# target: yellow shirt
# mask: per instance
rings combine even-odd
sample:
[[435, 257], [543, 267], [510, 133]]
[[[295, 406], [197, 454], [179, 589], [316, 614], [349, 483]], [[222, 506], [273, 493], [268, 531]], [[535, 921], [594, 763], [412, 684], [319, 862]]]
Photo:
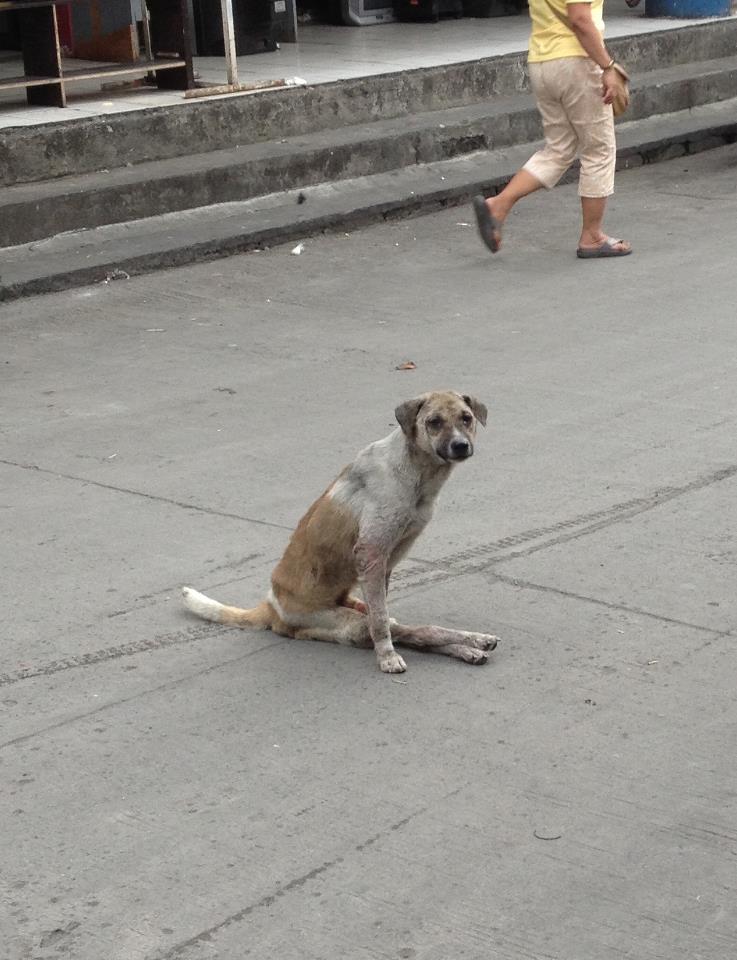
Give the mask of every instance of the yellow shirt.
[[[558, 18], [550, 8], [550, 4], [565, 17], [567, 13], [568, 2], [581, 2], [581, 0], [529, 0], [529, 10], [532, 23], [532, 30], [530, 38], [528, 61], [539, 62], [566, 57], [587, 57], [586, 53], [572, 31], [563, 23]], [[603, 0], [593, 0], [590, 4], [593, 21], [602, 35], [604, 31], [603, 10]]]

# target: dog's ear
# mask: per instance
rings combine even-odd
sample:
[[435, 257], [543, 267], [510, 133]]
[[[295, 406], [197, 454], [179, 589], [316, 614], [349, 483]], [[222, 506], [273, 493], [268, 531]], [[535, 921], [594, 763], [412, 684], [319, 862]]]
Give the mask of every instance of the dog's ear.
[[478, 421], [484, 426], [486, 426], [487, 420], [487, 408], [483, 403], [473, 396], [469, 395], [462, 395], [462, 399], [469, 407]]
[[395, 414], [396, 419], [402, 430], [408, 437], [412, 438], [418, 413], [425, 401], [425, 397], [421, 396], [404, 402], [395, 408]]

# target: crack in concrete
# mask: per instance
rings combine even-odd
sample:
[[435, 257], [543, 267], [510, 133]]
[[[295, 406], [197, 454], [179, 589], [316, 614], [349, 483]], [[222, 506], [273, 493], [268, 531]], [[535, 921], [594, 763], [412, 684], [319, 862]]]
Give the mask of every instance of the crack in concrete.
[[211, 508], [137, 490], [106, 483], [49, 469], [33, 464], [25, 464], [9, 460], [0, 459], [0, 464], [92, 486], [110, 491], [129, 495], [160, 503], [164, 503], [187, 510], [277, 529], [292, 532], [292, 528], [282, 524]]
[[631, 614], [655, 620], [662, 623], [683, 627], [697, 631], [712, 634], [714, 638], [724, 638], [734, 636], [734, 631], [690, 622], [649, 611], [643, 608], [629, 606], [625, 604], [585, 595], [555, 587], [513, 577], [504, 576], [495, 573], [491, 575], [494, 582], [500, 582], [507, 585], [563, 597], [604, 607], [614, 611]]
[[[337, 856], [277, 887], [270, 893], [247, 905], [213, 925], [187, 939], [176, 944], [164, 952], [151, 959], [154, 960], [179, 960], [189, 948], [202, 943], [210, 943], [214, 935], [231, 926], [244, 920], [258, 909], [271, 906], [280, 898], [314, 880], [345, 861], [345, 856]], [[409, 824], [414, 819], [427, 811], [428, 807], [422, 807], [401, 819], [390, 824], [382, 830], [353, 845], [353, 851], [360, 853], [381, 839]]]
[[209, 666], [175, 679], [167, 681], [155, 687], [140, 691], [128, 697], [117, 699], [101, 705], [92, 710], [69, 717], [58, 722], [17, 737], [0, 744], [0, 749], [26, 742], [36, 737], [99, 714], [149, 695], [168, 689], [172, 689], [197, 677], [203, 676], [247, 659], [260, 653], [284, 644], [287, 640], [279, 639], [230, 659]]
[[[156, 605], [164, 598], [169, 598], [173, 595], [178, 597], [184, 583], [180, 582], [147, 594], [140, 595], [127, 607], [105, 614], [106, 619], [112, 619], [140, 611]], [[225, 563], [215, 566], [208, 571], [209, 575], [226, 570], [234, 570], [246, 565], [247, 573], [251, 573], [255, 570], [264, 567], [271, 570], [280, 557], [266, 558], [260, 553], [255, 553], [238, 560]], [[211, 590], [241, 582], [248, 579], [248, 575], [220, 581], [208, 582], [207, 590]], [[86, 625], [91, 628], [96, 625], [93, 623]]]

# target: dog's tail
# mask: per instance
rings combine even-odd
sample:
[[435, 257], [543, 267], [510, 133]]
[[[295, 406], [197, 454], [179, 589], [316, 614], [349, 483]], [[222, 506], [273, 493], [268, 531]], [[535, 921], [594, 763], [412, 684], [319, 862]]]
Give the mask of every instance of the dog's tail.
[[275, 612], [269, 603], [265, 601], [251, 609], [243, 609], [222, 604], [189, 587], [182, 587], [183, 603], [192, 612], [205, 620], [228, 625], [242, 627], [251, 627], [259, 629], [270, 628], [275, 620]]

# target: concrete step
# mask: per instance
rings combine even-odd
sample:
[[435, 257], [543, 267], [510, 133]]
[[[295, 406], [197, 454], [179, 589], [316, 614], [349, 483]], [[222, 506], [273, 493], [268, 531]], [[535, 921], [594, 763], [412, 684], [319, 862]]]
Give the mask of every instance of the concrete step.
[[[185, 156], [203, 148], [215, 151], [331, 130], [475, 104], [528, 92], [524, 52], [485, 59], [264, 93], [185, 101], [179, 105], [90, 118], [68, 119], [52, 124], [4, 129], [0, 144], [0, 186], [27, 183]], [[730, 57], [737, 51], [737, 17], [610, 40], [609, 49], [636, 75], [655, 69]]]
[[[501, 150], [480, 151], [446, 160], [399, 168], [394, 171], [317, 185], [304, 191], [305, 202], [298, 203], [301, 191], [295, 190], [244, 201], [222, 204], [76, 232], [3, 250], [0, 254], [0, 301], [98, 282], [109, 282], [158, 269], [186, 264], [302, 239], [324, 231], [353, 229], [379, 220], [425, 212], [468, 201], [474, 193], [495, 193], [528, 157], [537, 144], [522, 144]], [[737, 141], [737, 98], [664, 115], [629, 121], [620, 126], [618, 138], [620, 169], [640, 165]]]
[[[440, 161], [480, 150], [498, 149], [532, 141], [542, 136], [538, 114], [529, 93], [488, 99], [483, 102], [289, 138], [56, 179], [5, 188], [0, 199], [0, 246], [18, 245], [64, 232], [156, 216], [171, 212], [305, 188], [329, 180], [352, 179]], [[633, 78], [633, 100], [628, 118], [634, 120], [732, 98], [737, 87], [737, 56], [655, 70]]]

